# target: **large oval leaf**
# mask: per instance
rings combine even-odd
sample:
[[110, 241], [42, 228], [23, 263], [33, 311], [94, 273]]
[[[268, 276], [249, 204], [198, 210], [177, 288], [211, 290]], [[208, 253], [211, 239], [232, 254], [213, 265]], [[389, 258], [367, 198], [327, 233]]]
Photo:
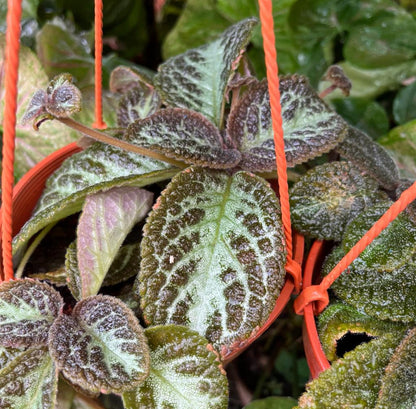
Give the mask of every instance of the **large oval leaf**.
[[[289, 167], [306, 161], [332, 149], [347, 135], [347, 125], [339, 115], [331, 110], [319, 97], [304, 76], [293, 75], [282, 77], [280, 81], [281, 103], [286, 159]], [[228, 133], [237, 144], [243, 158], [241, 164], [242, 168], [253, 171], [270, 171], [276, 168], [272, 125], [267, 81], [263, 80], [248, 90], [244, 98], [234, 108], [230, 114], [227, 126]]]
[[215, 41], [200, 47], [190, 50], [183, 54], [171, 58], [159, 66], [158, 73], [155, 78], [155, 85], [165, 102], [171, 106], [191, 109], [202, 114], [220, 128], [223, 120], [224, 98], [227, 84], [232, 74], [238, 66], [238, 61], [249, 41], [253, 28], [257, 23], [257, 19], [251, 18], [242, 21], [230, 27]]
[[49, 342], [50, 352], [57, 365], [67, 379], [83, 388], [92, 392], [102, 392], [106, 393], [115, 392], [120, 393], [133, 388], [138, 385], [147, 377], [149, 369], [149, 351], [143, 331], [132, 311], [125, 306], [122, 302], [113, 297], [100, 295], [90, 297], [78, 303], [75, 307], [71, 316], [62, 315], [56, 319], [50, 331]]
[[50, 357], [46, 347], [33, 347], [23, 352], [19, 355], [0, 371], [0, 407], [6, 409], [50, 409], [55, 407], [58, 379], [58, 371], [53, 361]]
[[4, 282], [0, 285], [0, 344], [7, 347], [29, 347], [33, 345], [41, 345], [47, 343], [49, 329], [53, 322], [60, 312], [63, 307], [63, 300], [59, 293], [50, 286], [36, 280], [28, 279], [23, 280]]
[[173, 179], [157, 203], [144, 228], [141, 268], [138, 279], [138, 287], [145, 318], [150, 324], [164, 324], [171, 323], [188, 326], [206, 337], [224, 354], [236, 343], [247, 338], [263, 324], [272, 310], [283, 284], [284, 275], [285, 251], [279, 204], [274, 192], [264, 180], [246, 172], [239, 172], [231, 176], [225, 172], [191, 168], [182, 172]]
[[31, 237], [48, 224], [66, 217], [81, 210], [84, 201], [87, 195], [116, 186], [132, 185], [142, 187], [163, 180], [168, 179], [175, 174], [178, 170], [163, 162], [155, 160], [103, 144], [97, 143], [83, 151], [70, 157], [63, 164], [47, 181], [45, 190], [32, 217], [22, 228], [20, 232], [14, 239], [14, 253], [19, 253]]
[[350, 162], [331, 162], [316, 167], [307, 172], [290, 190], [291, 215], [293, 224], [298, 231], [319, 239], [333, 240], [340, 241], [348, 222], [366, 208], [378, 203], [389, 200], [387, 195], [378, 189], [378, 185], [376, 181], [363, 173]]
[[225, 149], [220, 133], [216, 127], [201, 114], [187, 109], [169, 108], [157, 112], [144, 120], [139, 120], [130, 124], [123, 138], [133, 144], [162, 153], [168, 157], [172, 157], [182, 162], [213, 168], [231, 168], [236, 166], [242, 157], [236, 149]]
[[227, 378], [218, 357], [212, 350], [207, 340], [196, 332], [180, 326], [168, 325], [152, 327], [145, 330], [151, 352], [151, 367], [149, 376], [143, 384], [136, 389], [123, 394], [123, 401], [126, 409], [226, 409], [228, 405], [228, 385]]

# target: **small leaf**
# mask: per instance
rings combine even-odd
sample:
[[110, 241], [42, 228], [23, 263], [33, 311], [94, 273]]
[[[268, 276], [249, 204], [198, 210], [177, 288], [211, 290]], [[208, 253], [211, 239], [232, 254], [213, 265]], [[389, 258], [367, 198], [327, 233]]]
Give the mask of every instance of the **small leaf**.
[[267, 398], [253, 401], [249, 404], [242, 409], [291, 409], [297, 404], [296, 400], [290, 397], [269, 397]]
[[383, 378], [378, 400], [375, 409], [388, 409], [392, 408], [411, 409], [416, 406], [416, 328], [413, 328], [398, 347], [392, 357], [387, 367]]
[[144, 383], [136, 389], [123, 394], [123, 401], [126, 409], [156, 409], [160, 408], [179, 409], [226, 409], [228, 405], [228, 385], [227, 378], [220, 362], [205, 338], [195, 332], [180, 326], [169, 325], [149, 328], [145, 330], [151, 352], [151, 366], [149, 376]]
[[147, 377], [149, 369], [149, 353], [146, 339], [137, 319], [132, 312], [121, 302], [113, 297], [100, 295], [87, 298], [76, 305], [71, 316], [61, 315], [55, 321], [50, 331], [49, 340], [50, 352], [58, 367], [63, 373], [65, 377], [73, 383], [92, 392], [114, 393], [121, 393], [137, 386]]
[[350, 408], [370, 409], [374, 408], [381, 382], [381, 378], [399, 340], [394, 335], [386, 335], [359, 346], [332, 364], [331, 368], [321, 373], [318, 378], [307, 384], [307, 391], [299, 398], [299, 406], [294, 409], [329, 409]]
[[[346, 136], [346, 123], [322, 101], [303, 76], [294, 75], [280, 78], [280, 85], [283, 127], [286, 157], [288, 166], [292, 167], [329, 151]], [[253, 171], [271, 171], [276, 168], [273, 135], [267, 82], [264, 80], [251, 88], [231, 112], [228, 120], [227, 129], [230, 136], [236, 143], [243, 156], [241, 167]]]
[[43, 90], [37, 90], [30, 101], [25, 113], [21, 120], [22, 125], [24, 125], [34, 120], [34, 119], [42, 114], [47, 113], [45, 108], [47, 103], [48, 97], [47, 93]]
[[379, 190], [375, 180], [363, 174], [351, 162], [330, 162], [311, 169], [290, 189], [291, 216], [293, 224], [298, 231], [316, 238], [340, 241], [347, 223], [363, 210], [379, 202], [388, 200], [387, 194]]
[[399, 172], [396, 164], [384, 148], [374, 141], [367, 135], [356, 128], [349, 127], [347, 137], [334, 149], [360, 169], [377, 180], [381, 186], [387, 190], [394, 190], [399, 183]]
[[412, 83], [399, 91], [394, 99], [393, 104], [393, 113], [395, 121], [400, 125], [403, 125], [411, 120], [416, 119], [416, 80]]
[[110, 81], [110, 91], [114, 93], [120, 93], [125, 94], [130, 90], [138, 85], [138, 83], [143, 83], [149, 85], [153, 85], [153, 80], [156, 73], [144, 67], [133, 66], [129, 67], [125, 66], [118, 66], [111, 72]]
[[135, 224], [143, 219], [150, 210], [153, 199], [153, 194], [145, 190], [135, 187], [124, 186], [113, 188], [104, 192], [100, 192], [87, 196], [77, 227], [77, 257], [80, 274], [81, 292], [82, 298], [97, 294], [106, 275], [119, 249], [125, 238]]
[[40, 345], [46, 344], [48, 335], [48, 331], [54, 320], [58, 315], [63, 306], [63, 300], [58, 292], [48, 285], [35, 280], [27, 279], [14, 281], [4, 282], [0, 285], [0, 345], [8, 347], [29, 347], [35, 344]]
[[155, 89], [144, 85], [140, 86], [136, 86], [128, 91], [120, 100], [117, 115], [119, 127], [126, 127], [131, 123], [139, 119], [143, 119], [157, 111], [161, 105], [161, 101], [159, 96]]
[[196, 168], [190, 168], [177, 175], [171, 182], [160, 198], [147, 220], [142, 241], [142, 262], [137, 284], [145, 319], [153, 325], [170, 323], [187, 326], [205, 336], [224, 356], [232, 350], [234, 344], [247, 339], [265, 322], [274, 306], [284, 280], [285, 251], [279, 204], [274, 192], [264, 180], [246, 172], [238, 172], [231, 176], [227, 173]]
[[217, 40], [170, 59], [161, 65], [155, 79], [155, 85], [165, 102], [169, 105], [174, 107], [187, 108], [202, 114], [216, 125], [222, 128], [224, 105], [224, 97], [227, 84], [233, 73], [237, 68], [239, 59], [248, 43], [253, 29], [257, 23], [257, 19], [251, 18], [242, 21], [228, 28]]
[[6, 409], [45, 409], [54, 408], [56, 399], [58, 379], [58, 371], [49, 355], [46, 347], [32, 347], [23, 352], [0, 371], [0, 407]]
[[139, 120], [129, 125], [123, 139], [129, 142], [164, 154], [189, 164], [195, 164], [212, 168], [231, 168], [237, 165], [241, 157], [239, 151], [232, 149], [225, 149], [220, 133], [216, 127], [199, 113], [184, 109], [176, 108], [168, 108], [157, 112], [144, 120]]
[[48, 180], [45, 189], [31, 218], [22, 228], [20, 232], [14, 239], [14, 253], [19, 255], [29, 239], [35, 234], [50, 223], [64, 218], [81, 210], [84, 201], [87, 195], [113, 187], [131, 185], [141, 187], [163, 180], [168, 179], [179, 171], [163, 162], [158, 161], [100, 143], [96, 143], [87, 149], [70, 157], [63, 164]]

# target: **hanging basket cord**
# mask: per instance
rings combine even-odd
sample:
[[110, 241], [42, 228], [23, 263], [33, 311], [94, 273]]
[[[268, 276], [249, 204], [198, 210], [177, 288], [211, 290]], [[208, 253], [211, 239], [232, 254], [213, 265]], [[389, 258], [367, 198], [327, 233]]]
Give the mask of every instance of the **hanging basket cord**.
[[333, 283], [364, 250], [406, 207], [416, 199], [416, 182], [403, 192], [398, 200], [392, 204], [390, 208], [385, 213], [350, 250], [339, 262], [328, 275], [323, 278], [322, 282], [318, 285], [313, 285], [304, 289], [294, 302], [294, 307], [297, 314], [302, 315], [305, 307], [310, 303], [314, 303], [314, 313], [317, 314], [321, 313], [329, 303], [328, 290]]
[[91, 125], [97, 129], [106, 129], [107, 126], [103, 120], [102, 103], [102, 62], [103, 40], [103, 0], [95, 0], [95, 5], [94, 9], [95, 17], [94, 19], [95, 23], [94, 27], [95, 43], [95, 122]]
[[287, 175], [287, 166], [285, 154], [284, 145], [279, 86], [278, 69], [275, 44], [274, 25], [271, 0], [259, 0], [261, 28], [262, 33], [269, 93], [276, 160], [279, 191], [281, 209], [287, 252], [286, 271], [292, 276], [295, 287], [295, 291], [299, 293], [301, 285], [302, 272], [301, 267], [293, 258], [293, 249], [289, 197]]
[[18, 75], [20, 39], [20, 21], [22, 9], [21, 4], [21, 0], [8, 0], [7, 17], [7, 24], [5, 58], [5, 101], [3, 121], [3, 143], [2, 154], [1, 201], [2, 205], [1, 209], [2, 243], [3, 274], [0, 278], [0, 282], [4, 280], [8, 281], [14, 277], [13, 271], [12, 250], [13, 218], [13, 202], [14, 167], [15, 135]]

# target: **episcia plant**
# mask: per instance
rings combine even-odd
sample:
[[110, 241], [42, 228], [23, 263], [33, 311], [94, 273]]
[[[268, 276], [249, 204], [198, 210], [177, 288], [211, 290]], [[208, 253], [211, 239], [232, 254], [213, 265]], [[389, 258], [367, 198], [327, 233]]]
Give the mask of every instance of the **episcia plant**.
[[[81, 94], [66, 74], [54, 78], [46, 89], [35, 94], [23, 119], [38, 128], [45, 121], [56, 120], [81, 132], [85, 149], [66, 160], [49, 180], [32, 216], [14, 239], [13, 246], [17, 280], [0, 285], [0, 344], [4, 351], [0, 374], [0, 397], [3, 407], [51, 408], [86, 396], [93, 400], [100, 394], [121, 394], [124, 408], [227, 408], [227, 381], [223, 363], [234, 350], [250, 343], [273, 309], [285, 279], [286, 252], [278, 198], [264, 177], [274, 177], [276, 170], [267, 81], [255, 79], [243, 54], [257, 19], [247, 19], [229, 28], [215, 41], [172, 58], [161, 65], [157, 73], [125, 67], [117, 67], [111, 75], [110, 89], [119, 102], [117, 127], [103, 132], [91, 129], [68, 116], [81, 109]], [[343, 119], [329, 108], [303, 76], [293, 75], [280, 78], [282, 114], [288, 165], [294, 167], [326, 153], [343, 143], [362, 153], [358, 163], [384, 156], [377, 149], [368, 153]], [[66, 250], [64, 265], [50, 272], [45, 265], [40, 272], [25, 269], [42, 240], [59, 221], [79, 213], [75, 237]], [[155, 201], [152, 194], [162, 191]]]

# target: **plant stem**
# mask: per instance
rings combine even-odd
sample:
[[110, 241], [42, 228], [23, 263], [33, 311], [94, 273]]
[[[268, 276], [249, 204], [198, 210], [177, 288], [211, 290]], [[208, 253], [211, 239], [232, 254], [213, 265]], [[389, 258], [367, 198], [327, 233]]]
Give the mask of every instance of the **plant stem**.
[[178, 161], [174, 159], [146, 148], [141, 147], [119, 139], [110, 136], [104, 133], [88, 127], [76, 121], [71, 118], [55, 118], [60, 122], [73, 129], [97, 141], [113, 146], [145, 156], [158, 160], [166, 162], [174, 166], [180, 168], [184, 168], [188, 166], [183, 162]]

